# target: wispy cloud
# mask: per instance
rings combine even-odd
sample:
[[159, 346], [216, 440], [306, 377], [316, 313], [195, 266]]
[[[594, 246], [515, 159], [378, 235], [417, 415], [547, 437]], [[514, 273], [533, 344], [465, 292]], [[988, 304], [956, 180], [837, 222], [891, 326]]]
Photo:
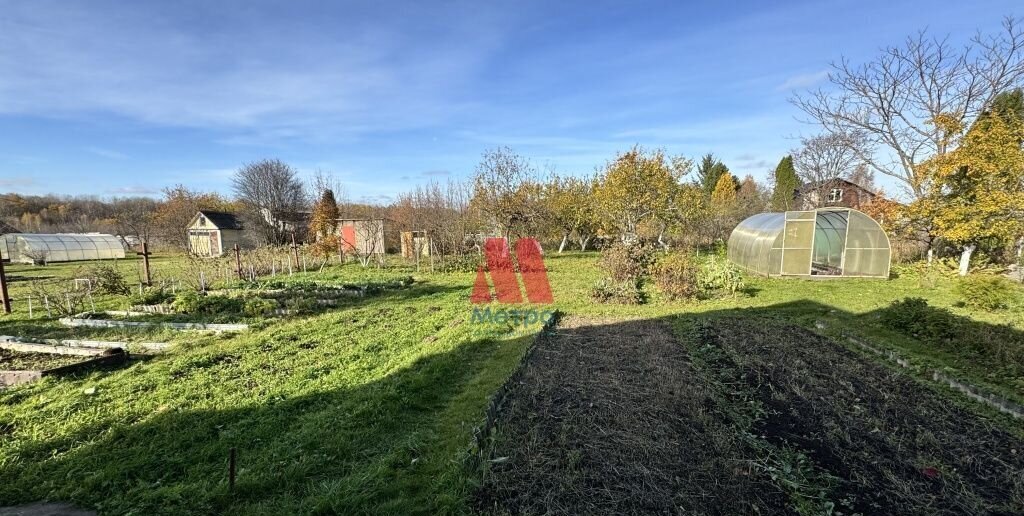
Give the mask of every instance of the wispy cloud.
[[32, 186], [36, 184], [34, 179], [30, 177], [13, 177], [9, 178], [0, 178], [0, 188], [23, 188]]
[[421, 173], [422, 176], [431, 177], [445, 177], [451, 175], [451, 172], [447, 170], [428, 170]]
[[107, 193], [111, 194], [130, 195], [152, 195], [160, 193], [160, 190], [151, 187], [135, 185], [137, 186], [131, 186], [119, 187], [107, 190]]
[[790, 77], [781, 84], [776, 87], [776, 91], [787, 91], [797, 89], [808, 88], [816, 85], [822, 82], [828, 78], [829, 70], [821, 70], [816, 72], [798, 74]]
[[96, 147], [87, 147], [83, 150], [90, 153], [101, 157], [120, 160], [127, 159], [128, 157], [127, 155], [121, 152], [104, 148]]

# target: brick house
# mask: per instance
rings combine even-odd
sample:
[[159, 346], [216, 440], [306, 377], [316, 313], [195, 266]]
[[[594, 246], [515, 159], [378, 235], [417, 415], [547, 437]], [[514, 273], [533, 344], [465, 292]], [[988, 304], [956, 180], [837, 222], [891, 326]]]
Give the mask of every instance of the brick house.
[[827, 181], [806, 184], [797, 189], [794, 194], [794, 209], [801, 210], [807, 210], [825, 207], [841, 207], [859, 209], [865, 204], [879, 197], [876, 193], [850, 181], [840, 178]]

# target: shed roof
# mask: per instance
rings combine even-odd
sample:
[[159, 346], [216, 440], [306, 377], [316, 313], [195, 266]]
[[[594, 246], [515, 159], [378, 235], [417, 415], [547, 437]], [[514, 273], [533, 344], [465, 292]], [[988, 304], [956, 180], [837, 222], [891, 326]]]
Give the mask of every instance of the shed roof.
[[[206, 210], [200, 210], [197, 215], [201, 214], [207, 218], [213, 225], [220, 229], [227, 229], [240, 230], [244, 229], [241, 220], [234, 213]], [[193, 223], [195, 222], [193, 218]]]

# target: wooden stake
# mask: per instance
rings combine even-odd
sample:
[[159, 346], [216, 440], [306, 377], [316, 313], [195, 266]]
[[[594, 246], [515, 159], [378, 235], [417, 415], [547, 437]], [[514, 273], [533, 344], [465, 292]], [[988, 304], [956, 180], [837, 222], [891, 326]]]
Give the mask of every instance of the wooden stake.
[[0, 303], [5, 314], [12, 314], [11, 302], [8, 291], [7, 280], [2, 258], [0, 258]]
[[295, 235], [294, 230], [291, 234], [292, 245], [291, 245], [293, 253], [294, 259], [294, 268], [298, 270], [299, 264], [298, 247], [296, 243]]
[[239, 280], [243, 279], [242, 272], [240, 257], [240, 250], [238, 244], [235, 244], [233, 248], [235, 256], [236, 266], [236, 270], [237, 276]]
[[146, 286], [152, 286], [152, 282], [150, 265], [149, 258], [150, 254], [148, 250], [148, 243], [143, 241], [142, 246], [142, 252], [136, 254], [142, 257], [143, 262], [143, 266]]

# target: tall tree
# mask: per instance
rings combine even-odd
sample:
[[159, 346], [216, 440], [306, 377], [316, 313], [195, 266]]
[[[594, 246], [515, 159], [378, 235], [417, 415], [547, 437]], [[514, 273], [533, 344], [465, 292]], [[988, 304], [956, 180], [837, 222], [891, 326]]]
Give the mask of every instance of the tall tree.
[[805, 186], [804, 200], [814, 207], [821, 207], [828, 203], [827, 193], [833, 187], [836, 180], [850, 173], [857, 162], [857, 156], [854, 148], [856, 144], [851, 136], [838, 133], [826, 133], [821, 135], [801, 140], [802, 146], [791, 153], [794, 169]]
[[594, 200], [595, 178], [586, 178], [570, 177], [560, 178], [556, 176], [549, 181], [546, 190], [546, 202], [549, 206], [548, 210], [552, 215], [552, 221], [559, 231], [561, 240], [558, 252], [562, 253], [570, 238], [574, 237], [581, 251], [586, 250], [587, 245], [596, 233], [599, 225], [599, 220]]
[[[648, 151], [637, 145], [628, 151], [620, 154], [606, 165], [595, 195], [601, 215], [624, 240], [637, 238], [639, 226], [660, 220], [667, 221], [674, 206], [674, 201], [680, 187], [679, 181], [691, 168], [693, 162], [681, 157], [667, 157], [663, 150]], [[659, 238], [667, 227], [668, 223], [660, 225]]]
[[934, 122], [942, 128], [947, 140], [944, 144], [955, 149], [921, 164], [929, 194], [912, 205], [911, 210], [932, 221], [937, 235], [959, 246], [962, 250], [959, 271], [962, 276], [968, 273], [973, 253], [980, 242], [993, 241], [1009, 244], [1024, 232], [1024, 123], [1019, 115], [1013, 112], [985, 112], [966, 133], [958, 116], [941, 117]]
[[992, 102], [998, 94], [1019, 84], [1024, 76], [1024, 29], [1018, 19], [1005, 18], [1001, 32], [991, 35], [978, 34], [969, 44], [957, 48], [944, 37], [933, 37], [922, 31], [906, 40], [903, 45], [884, 49], [876, 59], [858, 66], [845, 59], [833, 64], [829, 77], [830, 87], [794, 97], [791, 101], [828, 132], [857, 135], [861, 142], [857, 147], [858, 158], [880, 173], [898, 179], [914, 199], [926, 197], [927, 172], [919, 169], [923, 161], [942, 156], [951, 149], [943, 129], [931, 123], [943, 116], [961, 127], [968, 127]]
[[712, 202], [719, 206], [730, 206], [735, 204], [737, 200], [737, 192], [739, 185], [735, 177], [731, 174], [722, 174], [711, 195]]
[[310, 220], [310, 231], [317, 240], [323, 239], [335, 234], [340, 215], [338, 205], [333, 190], [329, 188], [325, 188], [322, 192], [319, 199], [313, 208]]
[[794, 167], [792, 156], [784, 156], [780, 161], [773, 173], [774, 186], [770, 204], [773, 210], [778, 211], [786, 211], [793, 208], [795, 193], [801, 184]]
[[714, 190], [722, 176], [729, 173], [729, 169], [720, 161], [712, 153], [704, 155], [696, 170], [696, 180], [706, 195], [710, 196]]
[[182, 185], [162, 190], [164, 197], [153, 216], [153, 230], [156, 236], [163, 242], [181, 249], [189, 249], [189, 245], [187, 229], [189, 223], [200, 210], [233, 211], [234, 207], [231, 203], [215, 193], [206, 193], [190, 190]]
[[497, 148], [484, 153], [483, 158], [477, 167], [473, 182], [473, 190], [472, 205], [494, 229], [507, 239], [515, 234], [520, 236], [534, 224], [541, 208], [535, 185], [536, 171], [527, 159], [515, 153], [510, 148]]
[[290, 234], [300, 229], [302, 216], [308, 202], [305, 190], [296, 170], [280, 160], [270, 159], [247, 164], [235, 172], [232, 183], [235, 195], [244, 207], [244, 219], [250, 233], [262, 242], [282, 244], [288, 241]]

